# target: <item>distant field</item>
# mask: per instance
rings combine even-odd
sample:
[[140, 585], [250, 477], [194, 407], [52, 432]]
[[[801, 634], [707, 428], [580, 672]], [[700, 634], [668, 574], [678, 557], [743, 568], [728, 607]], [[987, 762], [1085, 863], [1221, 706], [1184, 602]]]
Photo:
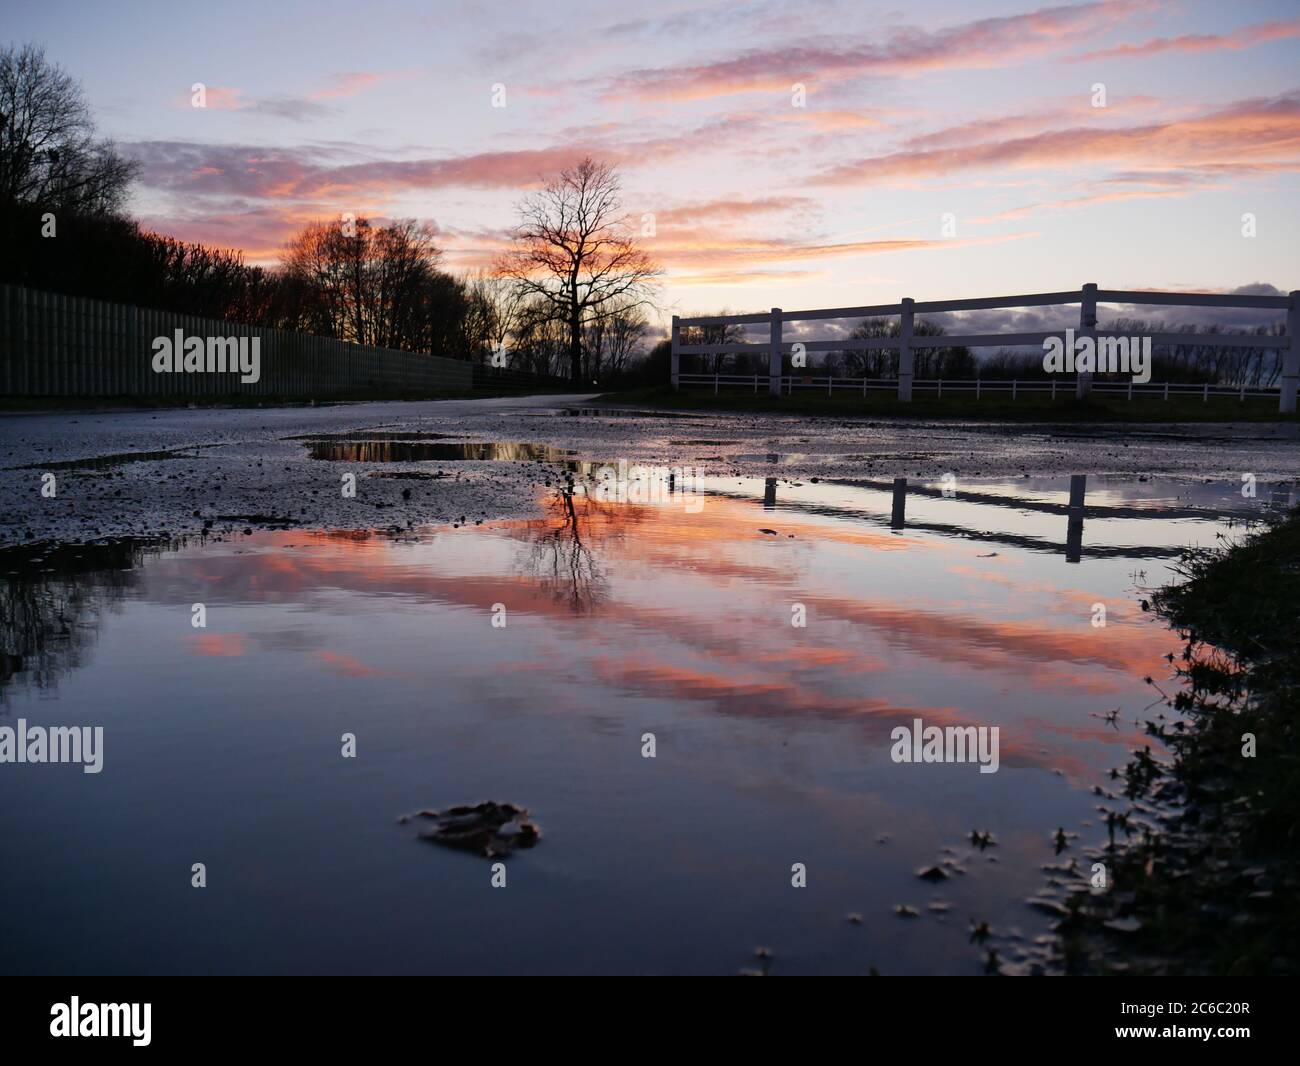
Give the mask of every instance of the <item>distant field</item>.
[[977, 398], [966, 392], [940, 398], [917, 398], [910, 403], [901, 403], [892, 395], [878, 393], [863, 397], [856, 393], [831, 396], [809, 391], [788, 396], [754, 395], [750, 389], [723, 389], [717, 394], [703, 389], [674, 391], [667, 386], [607, 393], [598, 402], [648, 404], [679, 409], [798, 414], [855, 415], [909, 419], [933, 419], [1018, 421], [1139, 422], [1296, 422], [1297, 415], [1279, 415], [1275, 398], [1212, 397], [1207, 401], [1186, 396], [1167, 401], [1155, 396], [1139, 396], [1130, 401], [1121, 397], [1099, 397], [1083, 402], [1071, 397], [1028, 394], [1013, 400], [1001, 396]]

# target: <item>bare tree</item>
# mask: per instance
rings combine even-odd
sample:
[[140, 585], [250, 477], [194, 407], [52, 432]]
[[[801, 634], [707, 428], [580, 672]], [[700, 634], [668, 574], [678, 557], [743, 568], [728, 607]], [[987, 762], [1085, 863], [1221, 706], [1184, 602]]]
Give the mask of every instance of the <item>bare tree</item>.
[[608, 315], [596, 318], [586, 329], [587, 362], [594, 381], [603, 381], [605, 375], [619, 375], [627, 369], [632, 355], [649, 331], [650, 325], [640, 307], [633, 305], [614, 307]]
[[[319, 336], [350, 338], [349, 322], [355, 321], [348, 311], [351, 304], [349, 282], [357, 277], [356, 270], [349, 270], [349, 262], [358, 244], [354, 238], [351, 243], [336, 222], [312, 222], [287, 243], [281, 255], [281, 267], [284, 275], [309, 295], [303, 310], [303, 328]], [[361, 233], [370, 224], [364, 219], [357, 221], [357, 232]]]
[[520, 306], [511, 335], [511, 367], [544, 376], [557, 376], [562, 370], [568, 350], [567, 326], [555, 316], [553, 308], [548, 301], [534, 298]]
[[[744, 325], [722, 323], [699, 326], [681, 327], [680, 343], [684, 345], [714, 345], [721, 346], [744, 342], [748, 336]], [[697, 356], [699, 371], [706, 373], [722, 372], [727, 366], [727, 352], [712, 352]], [[733, 353], [732, 363], [737, 373], [742, 371], [741, 353]], [[724, 317], [732, 313], [727, 307], [715, 312], [710, 312], [709, 317]]]
[[[939, 377], [970, 378], [976, 377], [977, 363], [969, 349], [961, 346], [939, 348], [921, 348], [914, 351], [914, 367], [917, 378]], [[853, 376], [886, 377], [897, 374], [898, 349], [862, 349], [839, 352], [837, 361], [842, 369]], [[900, 337], [901, 328], [898, 318], [865, 318], [850, 332], [849, 337], [854, 340], [892, 338]], [[914, 335], [918, 337], [934, 337], [946, 335], [947, 330], [939, 324], [917, 318], [914, 324]]]
[[661, 269], [636, 244], [621, 206], [619, 181], [612, 166], [586, 158], [519, 203], [519, 223], [514, 232], [515, 247], [502, 258], [497, 273], [515, 281], [524, 293], [544, 301], [566, 328], [570, 379], [577, 385], [583, 380], [583, 328], [595, 319], [606, 317], [617, 307], [648, 305]]
[[0, 50], [0, 204], [31, 203], [58, 209], [96, 214], [118, 212], [138, 165], [119, 156], [111, 140], [96, 139], [95, 127], [80, 84], [58, 66], [46, 61], [43, 49], [31, 45]]
[[285, 275], [305, 285], [314, 298], [306, 313], [310, 330], [321, 335], [339, 337], [361, 344], [408, 350], [428, 350], [431, 306], [447, 303], [450, 294], [441, 293], [441, 300], [431, 300], [442, 276], [435, 268], [440, 257], [430, 230], [412, 220], [398, 220], [378, 229], [363, 217], [346, 226], [334, 221], [308, 224], [286, 247], [281, 259]]
[[480, 362], [486, 361], [491, 352], [505, 349], [507, 340], [515, 335], [519, 327], [527, 295], [513, 279], [502, 277], [486, 271], [470, 273], [463, 282], [468, 302], [466, 332], [470, 345], [471, 357]]
[[434, 245], [432, 228], [404, 218], [374, 231], [366, 263], [371, 298], [367, 301], [369, 344], [387, 348], [421, 348], [424, 321], [422, 299], [435, 273], [441, 253]]

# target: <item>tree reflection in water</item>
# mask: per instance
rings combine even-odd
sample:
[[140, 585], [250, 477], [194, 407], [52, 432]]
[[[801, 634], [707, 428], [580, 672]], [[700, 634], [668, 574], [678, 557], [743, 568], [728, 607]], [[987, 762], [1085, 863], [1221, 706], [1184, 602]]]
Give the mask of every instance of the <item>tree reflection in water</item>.
[[567, 602], [574, 613], [585, 613], [595, 609], [606, 598], [607, 588], [592, 548], [597, 523], [594, 519], [609, 518], [616, 505], [596, 501], [590, 493], [578, 493], [571, 471], [547, 504], [548, 513], [544, 519], [530, 525], [531, 538], [523, 565], [523, 570], [535, 579], [539, 588], [546, 590], [558, 601]]
[[31, 685], [39, 689], [53, 689], [60, 677], [80, 667], [99, 633], [104, 612], [118, 610], [138, 580], [138, 568], [146, 557], [179, 548], [181, 540], [131, 538], [117, 541], [70, 545], [37, 544], [0, 550], [0, 671], [0, 706], [4, 705], [15, 685]]

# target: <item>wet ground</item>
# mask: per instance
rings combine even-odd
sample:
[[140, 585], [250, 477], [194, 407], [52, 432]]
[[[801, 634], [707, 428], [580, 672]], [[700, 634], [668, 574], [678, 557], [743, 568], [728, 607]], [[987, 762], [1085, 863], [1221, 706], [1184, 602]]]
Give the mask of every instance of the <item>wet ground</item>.
[[[1247, 471], [1264, 483], [1300, 477], [1300, 426], [1268, 424], [1100, 427], [936, 423], [660, 412], [585, 407], [591, 397], [561, 396], [410, 403], [355, 403], [312, 407], [93, 412], [0, 416], [0, 544], [127, 535], [167, 535], [272, 524], [359, 529], [537, 515], [537, 493], [555, 474], [545, 461], [572, 454], [587, 460], [688, 466], [716, 474], [766, 475], [775, 464], [782, 476], [834, 478], [970, 478], [1084, 473], [1239, 480]], [[348, 473], [357, 480], [355, 496], [342, 492]]]
[[[359, 406], [308, 410], [48, 416], [0, 421], [6, 500], [43, 472], [56, 474], [57, 496], [23, 501], [0, 554], [0, 724], [103, 726], [103, 771], [68, 765], [0, 765], [0, 970], [7, 972], [565, 972], [978, 973], [990, 945], [1013, 973], [1040, 964], [1052, 909], [1042, 901], [1046, 873], [1104, 837], [1093, 791], [1127, 757], [1179, 641], [1140, 608], [1148, 589], [1167, 580], [1179, 553], [1295, 501], [1296, 444], [1206, 426], [1213, 440], [1076, 438], [1017, 428], [1014, 443], [978, 427], [861, 426], [824, 434], [814, 423], [561, 414], [548, 402]], [[894, 763], [891, 731], [914, 723], [999, 727], [1000, 765]], [[483, 839], [496, 858], [418, 835], [457, 805], [489, 801], [523, 808], [539, 836], [513, 849], [504, 815]], [[603, 493], [600, 468], [620, 458], [702, 468], [700, 476]], [[111, 537], [84, 544], [67, 534], [98, 523]], [[120, 463], [135, 450], [190, 454]], [[1242, 497], [1241, 471], [1257, 474], [1257, 496]], [[340, 496], [342, 474], [356, 473], [357, 497]], [[206, 865], [207, 888], [191, 887], [193, 863]], [[493, 861], [505, 863], [506, 887], [492, 887]], [[985, 922], [989, 941], [971, 944], [970, 925]]]

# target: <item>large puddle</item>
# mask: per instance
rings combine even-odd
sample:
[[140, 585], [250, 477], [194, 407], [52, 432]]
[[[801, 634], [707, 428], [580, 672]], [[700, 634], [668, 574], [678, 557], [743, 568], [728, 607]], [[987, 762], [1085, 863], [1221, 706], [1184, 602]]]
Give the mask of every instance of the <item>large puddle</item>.
[[[979, 973], [982, 951], [970, 943], [970, 922], [988, 922], [1003, 960], [1028, 960], [1049, 919], [1025, 903], [1040, 888], [1058, 827], [1081, 834], [1064, 859], [1101, 838], [1092, 791], [1141, 739], [1135, 723], [1158, 696], [1178, 640], [1139, 608], [1144, 588], [1165, 582], [1178, 554], [1291, 497], [1286, 490], [1243, 500], [1237, 486], [1087, 481], [1082, 511], [1067, 479], [916, 485], [712, 478], [648, 504], [548, 495], [542, 519], [420, 530], [402, 537], [288, 530], [214, 539], [0, 552], [2, 724], [103, 726], [102, 772], [62, 764], [0, 767], [1, 969], [10, 972], [732, 972], [765, 964], [774, 973]], [[542, 830], [536, 846], [506, 856], [507, 887], [493, 888], [490, 859], [422, 842], [399, 815], [483, 800], [522, 805]], [[1000, 768], [891, 761], [891, 730], [914, 723], [1000, 727]], [[193, 863], [206, 865], [207, 888], [191, 888]], [[356, 758], [342, 758], [343, 734], [355, 735]], [[806, 869], [806, 888], [792, 887], [793, 865]], [[204, 604], [206, 628], [193, 627], [194, 604]]]
[[388, 436], [378, 439], [319, 439], [311, 441], [308, 446], [311, 459], [328, 461], [365, 462], [480, 461], [562, 461], [574, 453], [540, 444], [520, 442], [431, 442], [424, 440], [400, 439]]

